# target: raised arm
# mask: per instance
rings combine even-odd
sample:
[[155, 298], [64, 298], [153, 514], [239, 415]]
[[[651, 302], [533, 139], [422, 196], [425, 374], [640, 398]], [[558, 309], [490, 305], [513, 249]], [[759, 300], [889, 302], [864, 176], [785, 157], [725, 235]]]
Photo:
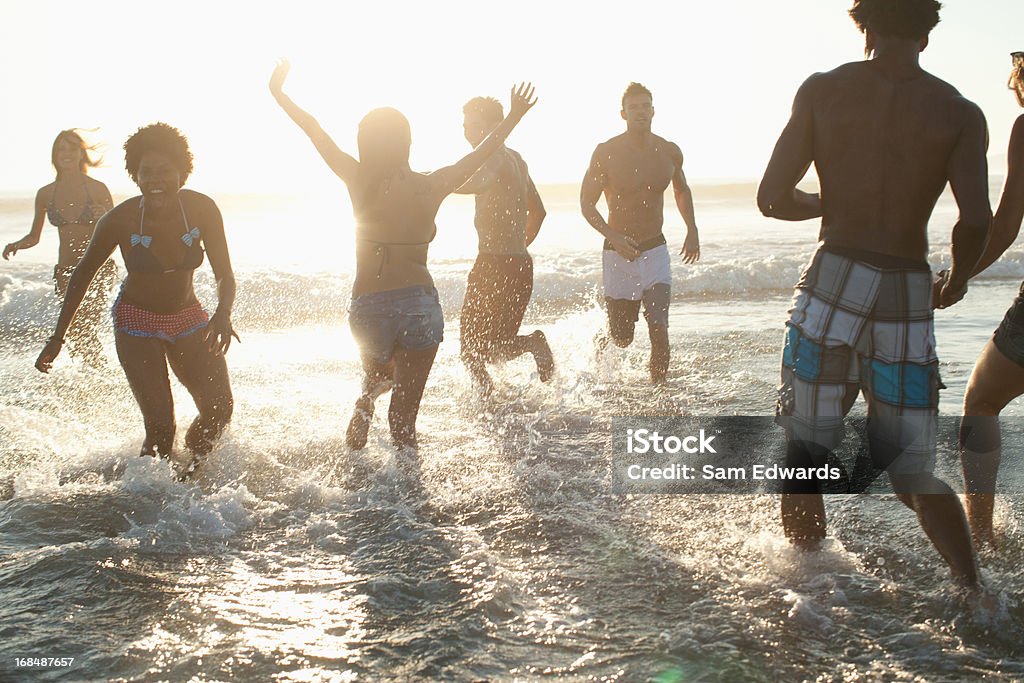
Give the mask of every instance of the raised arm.
[[975, 267], [972, 277], [985, 270], [1001, 256], [1017, 238], [1024, 218], [1024, 114], [1015, 121], [1010, 139], [1007, 156], [1008, 168], [1003, 190], [993, 222], [988, 244], [982, 256]]
[[226, 240], [221, 212], [213, 200], [203, 195], [197, 195], [203, 203], [202, 212], [204, 219], [203, 243], [217, 283], [218, 305], [205, 330], [204, 339], [210, 350], [219, 355], [227, 352], [233, 336], [237, 339], [231, 323], [231, 315], [236, 293], [236, 284]]
[[117, 245], [115, 226], [110, 219], [111, 213], [107, 213], [98, 223], [84, 255], [70, 278], [67, 289], [54, 332], [36, 361], [35, 367], [42, 372], [48, 372], [63, 345], [65, 335], [98, 270], [109, 257]]
[[45, 186], [38, 191], [35, 200], [35, 207], [33, 219], [29, 233], [20, 239], [5, 246], [2, 254], [4, 259], [8, 260], [10, 256], [15, 255], [20, 249], [27, 249], [36, 246], [40, 240], [46, 212], [47, 196], [46, 190], [50, 186]]
[[966, 112], [964, 125], [949, 161], [948, 176], [950, 185], [959, 209], [959, 218], [953, 229], [951, 239], [951, 266], [937, 294], [936, 308], [948, 308], [961, 299], [966, 291], [969, 277], [976, 272], [979, 261], [985, 250], [992, 218], [988, 192], [988, 179], [986, 154], [988, 138], [984, 115], [978, 107], [972, 103], [965, 101]]
[[537, 102], [532, 84], [521, 84], [518, 88], [513, 87], [511, 93], [511, 102], [508, 114], [496, 128], [470, 153], [454, 164], [435, 171], [429, 176], [436, 181], [441, 200], [465, 184], [470, 178], [503, 143], [514, 128], [526, 113]]
[[497, 179], [500, 162], [500, 158], [492, 155], [466, 182], [454, 191], [458, 194], [479, 194], [485, 192], [492, 186]]
[[791, 117], [778, 140], [759, 187], [757, 197], [758, 208], [765, 216], [782, 220], [798, 221], [821, 217], [820, 195], [807, 193], [796, 189], [797, 184], [807, 172], [813, 160], [813, 117], [811, 103], [811, 95], [817, 76], [811, 75], [799, 89], [795, 98]]
[[278, 61], [269, 83], [269, 88], [276, 101], [289, 116], [308, 136], [321, 156], [334, 173], [348, 185], [355, 177], [360, 164], [356, 159], [342, 151], [338, 147], [313, 116], [295, 104], [283, 90], [284, 83], [290, 70], [290, 64], [285, 58]]
[[593, 154], [585, 176], [581, 184], [580, 201], [581, 212], [586, 221], [606, 239], [620, 255], [629, 260], [637, 258], [641, 253], [635, 240], [611, 229], [597, 208], [597, 203], [608, 181], [607, 171], [604, 167], [605, 161], [608, 155], [604, 144], [600, 144], [595, 150]]
[[673, 150], [676, 166], [672, 179], [673, 190], [676, 206], [687, 227], [687, 233], [680, 253], [683, 257], [683, 262], [687, 264], [695, 263], [700, 257], [700, 251], [699, 236], [694, 213], [692, 193], [686, 179], [683, 169], [683, 154], [676, 145]]

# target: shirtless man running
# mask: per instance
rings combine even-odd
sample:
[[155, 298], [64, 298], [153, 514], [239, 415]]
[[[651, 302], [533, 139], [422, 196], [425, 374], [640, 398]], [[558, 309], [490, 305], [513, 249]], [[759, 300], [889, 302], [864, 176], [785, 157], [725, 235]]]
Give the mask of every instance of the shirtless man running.
[[[866, 395], [871, 455], [878, 469], [886, 469], [895, 493], [912, 510], [958, 581], [969, 586], [978, 584], [977, 566], [960, 500], [946, 484], [933, 475], [939, 378], [931, 307], [947, 308], [960, 300], [985, 245], [990, 218], [986, 156], [986, 123], [978, 107], [919, 66], [919, 56], [939, 18], [936, 0], [856, 0], [849, 13], [866, 36], [866, 53], [874, 57], [810, 76], [797, 92], [791, 117], [776, 146], [758, 191], [758, 206], [766, 216], [793, 221], [821, 217], [820, 245], [797, 286], [786, 330], [777, 416], [787, 432], [787, 466], [818, 467], [843, 438], [843, 419], [861, 391]], [[797, 545], [814, 548], [825, 535], [825, 516], [819, 481], [791, 480], [783, 483], [782, 522], [786, 535]], [[951, 239], [951, 268], [933, 282], [928, 265], [928, 224], [933, 208], [948, 181], [961, 211]], [[813, 162], [822, 189], [818, 196], [794, 188]]]
[[[479, 240], [478, 257], [469, 275], [460, 322], [461, 356], [477, 384], [488, 395], [492, 386], [485, 363], [505, 362], [529, 352], [533, 354], [540, 379], [545, 382], [551, 379], [554, 369], [553, 358], [544, 334], [539, 329], [526, 336], [518, 334], [533, 289], [533, 263], [527, 249], [536, 237], [546, 214], [539, 194], [528, 172], [527, 165], [518, 153], [503, 145], [457, 192], [475, 195], [475, 225]], [[474, 148], [504, 119], [501, 102], [489, 97], [475, 97], [464, 106], [464, 136]]]
[[[580, 202], [583, 216], [605, 239], [603, 253], [603, 279], [610, 340], [621, 348], [631, 344], [642, 303], [651, 341], [650, 377], [654, 384], [665, 382], [669, 363], [668, 315], [671, 283], [671, 261], [663, 232], [664, 193], [671, 182], [677, 207], [687, 227], [687, 233], [681, 252], [685, 264], [696, 263], [700, 255], [698, 230], [694, 215], [692, 196], [683, 171], [683, 155], [678, 146], [652, 133], [651, 124], [654, 114], [652, 93], [639, 83], [631, 83], [623, 93], [621, 114], [627, 131], [597, 146], [582, 184]], [[608, 206], [608, 221], [603, 218], [595, 205], [603, 192]], [[606, 337], [599, 342], [602, 347], [608, 342]]]

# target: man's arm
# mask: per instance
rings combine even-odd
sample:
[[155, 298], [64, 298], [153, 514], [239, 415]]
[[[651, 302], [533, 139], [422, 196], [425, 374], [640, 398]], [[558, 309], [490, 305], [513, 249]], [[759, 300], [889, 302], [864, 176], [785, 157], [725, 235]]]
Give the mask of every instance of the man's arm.
[[677, 146], [673, 145], [673, 153], [676, 167], [672, 179], [673, 190], [676, 205], [687, 227], [687, 233], [680, 253], [683, 257], [683, 262], [687, 264], [696, 262], [700, 256], [699, 236], [695, 218], [692, 193], [685, 176], [683, 169], [683, 155]]
[[527, 193], [526, 245], [529, 246], [536, 238], [543, 222], [546, 216], [546, 211], [538, 191], [532, 179], [529, 174], [526, 164], [522, 162], [524, 173], [526, 177]]
[[464, 185], [502, 145], [511, 132], [537, 101], [532, 84], [521, 84], [518, 88], [513, 87], [510, 95], [511, 101], [508, 114], [487, 136], [474, 150], [454, 164], [435, 171], [428, 176], [435, 181], [441, 200]]
[[813, 160], [813, 115], [811, 103], [811, 93], [818, 75], [812, 75], [803, 84], [796, 95], [791, 116], [776, 145], [758, 190], [757, 199], [758, 207], [764, 216], [783, 220], [798, 221], [821, 217], [820, 195], [807, 193], [796, 189], [796, 185], [805, 175]]
[[628, 237], [612, 230], [597, 209], [597, 203], [607, 182], [607, 174], [603, 167], [606, 152], [602, 143], [595, 150], [581, 186], [580, 201], [582, 215], [592, 227], [608, 240], [618, 253], [628, 260], [632, 260], [638, 257], [641, 253], [636, 242]]
[[1007, 156], [1007, 175], [1000, 201], [994, 217], [988, 244], [971, 277], [982, 272], [995, 262], [1016, 239], [1019, 233], [1024, 215], [1024, 114], [1015, 121], [1010, 139]]
[[951, 244], [951, 267], [937, 295], [936, 308], [945, 308], [954, 304], [964, 296], [969, 278], [974, 272], [985, 249], [991, 222], [991, 211], [988, 194], [987, 151], [987, 129], [983, 113], [975, 104], [966, 101], [966, 121], [949, 161], [948, 179], [959, 209], [959, 218], [952, 231]]

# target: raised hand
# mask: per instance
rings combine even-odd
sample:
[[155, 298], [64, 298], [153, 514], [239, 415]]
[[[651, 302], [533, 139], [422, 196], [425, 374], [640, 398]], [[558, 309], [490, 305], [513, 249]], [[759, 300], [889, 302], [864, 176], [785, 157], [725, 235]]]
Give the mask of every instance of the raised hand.
[[283, 58], [278, 59], [276, 65], [269, 82], [269, 86], [270, 90], [275, 96], [281, 94], [283, 90], [283, 85], [290, 71], [290, 63], [287, 58]]
[[531, 83], [520, 83], [517, 89], [514, 85], [511, 90], [509, 116], [511, 117], [522, 118], [529, 109], [536, 104], [537, 100], [534, 96], [534, 88]]

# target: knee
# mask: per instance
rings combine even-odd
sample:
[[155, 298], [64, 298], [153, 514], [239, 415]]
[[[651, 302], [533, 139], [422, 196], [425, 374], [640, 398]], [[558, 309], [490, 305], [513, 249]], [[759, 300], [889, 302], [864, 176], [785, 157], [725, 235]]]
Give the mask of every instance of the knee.
[[963, 410], [965, 416], [998, 416], [1004, 406], [1000, 405], [977, 392], [973, 391], [969, 388], [965, 397]]
[[632, 344], [634, 337], [634, 332], [633, 328], [613, 327], [610, 330], [610, 337], [613, 344], [620, 348], [626, 348]]
[[212, 403], [209, 413], [209, 418], [214, 421], [220, 424], [225, 424], [229, 422], [233, 414], [234, 403], [232, 394], [227, 395], [219, 398]]
[[482, 359], [480, 344], [464, 341], [461, 346], [460, 351], [460, 357], [464, 364], [469, 365], [476, 365], [480, 363]]

